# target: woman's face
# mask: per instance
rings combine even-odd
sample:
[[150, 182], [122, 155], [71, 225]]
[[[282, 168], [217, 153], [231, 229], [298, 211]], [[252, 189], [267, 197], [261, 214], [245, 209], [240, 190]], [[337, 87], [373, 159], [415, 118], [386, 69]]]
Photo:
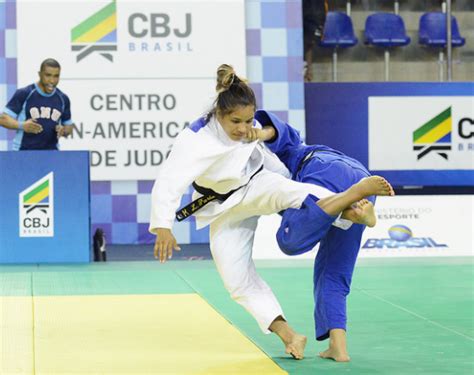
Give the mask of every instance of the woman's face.
[[220, 115], [218, 111], [217, 118], [225, 132], [232, 140], [236, 141], [240, 141], [246, 136], [248, 131], [252, 128], [253, 124], [255, 110], [254, 106], [251, 105], [247, 106], [239, 106], [233, 111], [225, 115]]

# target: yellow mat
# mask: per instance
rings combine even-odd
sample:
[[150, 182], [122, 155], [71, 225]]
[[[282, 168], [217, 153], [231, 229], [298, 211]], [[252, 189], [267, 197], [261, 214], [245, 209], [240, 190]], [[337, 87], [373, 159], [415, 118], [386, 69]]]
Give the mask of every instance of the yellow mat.
[[55, 296], [35, 297], [35, 374], [160, 374], [287, 374], [283, 370], [212, 308], [200, 296], [193, 294], [174, 295], [124, 295], [102, 296]]
[[34, 365], [33, 360], [33, 309], [31, 297], [26, 297], [0, 296], [0, 374], [4, 375], [23, 374], [33, 374]]

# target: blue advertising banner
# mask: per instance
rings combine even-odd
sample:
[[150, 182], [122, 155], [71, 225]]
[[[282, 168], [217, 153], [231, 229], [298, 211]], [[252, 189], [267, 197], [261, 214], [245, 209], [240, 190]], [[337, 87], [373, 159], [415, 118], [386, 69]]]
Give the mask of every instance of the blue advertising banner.
[[386, 177], [395, 186], [474, 186], [474, 82], [462, 82], [460, 83], [311, 83], [305, 85], [306, 119], [306, 140], [308, 144], [325, 144], [341, 151], [359, 160], [374, 173]]
[[18, 152], [0, 152], [0, 263], [65, 263], [90, 261], [90, 207], [89, 174], [89, 152], [41, 151], [20, 151]]

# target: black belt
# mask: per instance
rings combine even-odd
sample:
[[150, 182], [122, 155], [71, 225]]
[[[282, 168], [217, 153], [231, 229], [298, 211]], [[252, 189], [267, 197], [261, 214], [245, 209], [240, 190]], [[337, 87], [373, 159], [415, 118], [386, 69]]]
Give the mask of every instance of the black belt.
[[306, 162], [311, 159], [315, 152], [319, 151], [315, 149], [314, 149], [308, 153], [299, 163], [295, 173], [294, 176], [296, 177], [297, 175], [301, 170]]
[[[234, 193], [239, 190], [246, 185], [241, 186], [224, 194], [218, 193], [211, 189], [204, 187], [200, 186], [194, 182], [192, 185], [198, 193], [202, 194], [202, 196], [198, 198], [176, 212], [176, 218], [178, 222], [182, 221], [196, 212], [207, 204], [217, 199], [219, 202], [223, 202], [227, 199]], [[263, 165], [250, 177], [249, 181], [258, 173], [263, 169]]]

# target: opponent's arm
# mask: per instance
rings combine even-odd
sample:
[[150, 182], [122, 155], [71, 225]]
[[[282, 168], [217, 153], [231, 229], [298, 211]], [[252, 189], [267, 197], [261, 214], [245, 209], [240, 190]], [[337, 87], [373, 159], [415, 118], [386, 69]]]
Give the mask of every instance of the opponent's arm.
[[260, 110], [255, 113], [255, 118], [265, 128], [272, 127], [274, 131], [274, 136], [271, 138], [265, 141], [269, 149], [282, 159], [283, 154], [295, 150], [302, 142], [299, 132], [270, 112]]
[[247, 141], [251, 142], [257, 140], [265, 142], [273, 140], [276, 136], [276, 131], [274, 127], [272, 126], [264, 126], [260, 129], [261, 128], [256, 128], [254, 127], [249, 130], [245, 138]]

